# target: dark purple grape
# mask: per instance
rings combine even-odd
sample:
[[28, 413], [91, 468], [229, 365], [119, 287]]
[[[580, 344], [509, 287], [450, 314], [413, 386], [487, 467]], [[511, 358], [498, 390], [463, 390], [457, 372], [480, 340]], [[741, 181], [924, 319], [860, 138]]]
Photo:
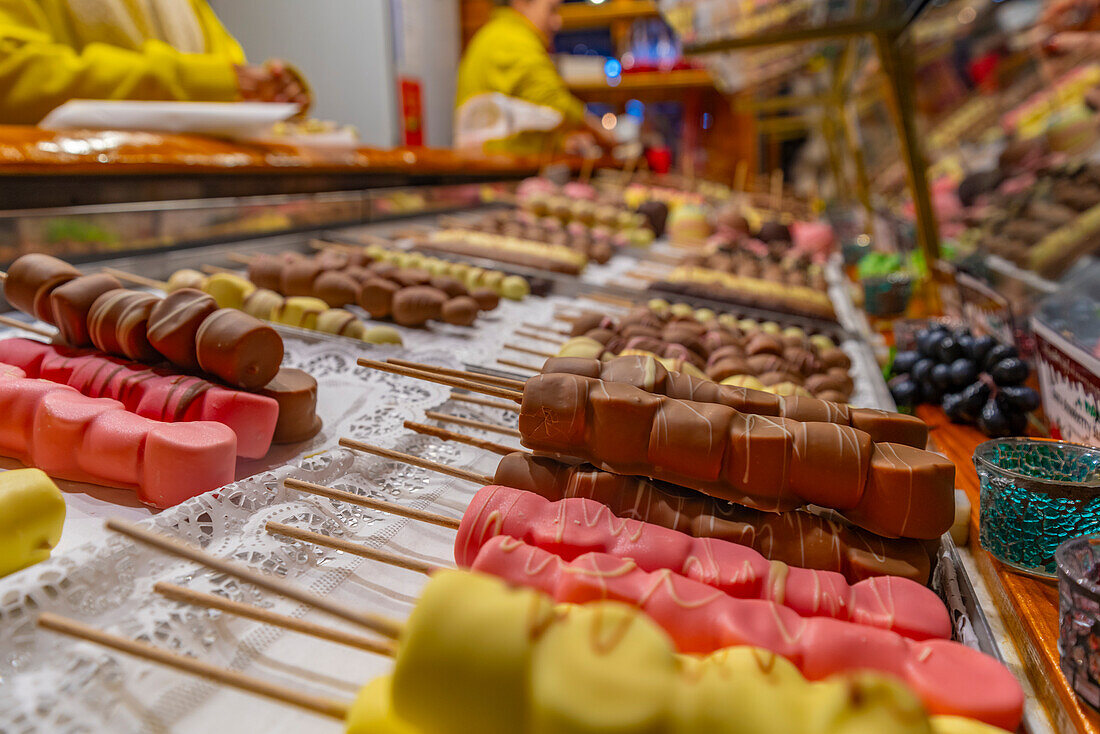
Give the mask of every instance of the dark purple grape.
[[988, 371], [997, 363], [1005, 359], [1018, 357], [1018, 355], [1014, 347], [999, 344], [990, 349], [983, 362], [983, 370]]
[[1003, 387], [1016, 385], [1026, 379], [1029, 371], [1027, 365], [1020, 359], [1013, 357], [1004, 359], [994, 364], [989, 371], [990, 375], [998, 385]]
[[930, 375], [931, 382], [942, 391], [949, 389], [952, 385], [952, 375], [950, 366], [946, 364], [935, 364], [932, 369]]
[[990, 388], [985, 382], [977, 381], [968, 386], [960, 393], [962, 400], [962, 409], [971, 420], [976, 420], [980, 412], [982, 407], [989, 398], [991, 392]]
[[1007, 435], [1009, 428], [1008, 418], [998, 402], [994, 399], [989, 399], [982, 408], [978, 420], [978, 426], [986, 435], [994, 437]]
[[1007, 404], [1023, 412], [1029, 412], [1035, 410], [1039, 407], [1041, 401], [1038, 392], [1031, 388], [1026, 386], [1008, 386], [1003, 388], [999, 392], [999, 397], [1003, 399]]
[[972, 383], [977, 377], [977, 369], [975, 363], [971, 360], [964, 357], [960, 357], [952, 362], [950, 366], [951, 379], [955, 388], [960, 389]]
[[905, 351], [897, 353], [895, 357], [893, 365], [893, 374], [905, 374], [910, 372], [917, 361], [921, 360], [921, 355], [916, 351]]
[[966, 334], [956, 335], [956, 340], [962, 352], [961, 356], [969, 358], [973, 347], [974, 337], [967, 333]]
[[919, 389], [917, 384], [910, 379], [905, 379], [890, 385], [891, 395], [899, 408], [911, 408], [917, 403], [919, 396]]
[[937, 356], [936, 351], [938, 344], [942, 339], [945, 332], [937, 330], [929, 330], [918, 333], [916, 341], [919, 353], [927, 357], [933, 357]]
[[933, 367], [935, 364], [932, 359], [924, 358], [917, 361], [910, 371], [910, 377], [919, 383], [926, 381], [929, 377]]
[[949, 393], [943, 396], [942, 408], [950, 419], [954, 422], [965, 422], [969, 419], [963, 408], [963, 397], [961, 393]]
[[978, 365], [984, 365], [985, 356], [997, 345], [996, 339], [988, 335], [983, 335], [974, 338], [967, 355]]
[[940, 404], [943, 396], [943, 391], [929, 380], [924, 382], [918, 383], [919, 391], [919, 403], [924, 404]]
[[936, 357], [943, 363], [948, 364], [960, 357], [963, 356], [962, 349], [954, 337], [949, 335], [942, 338], [936, 348]]

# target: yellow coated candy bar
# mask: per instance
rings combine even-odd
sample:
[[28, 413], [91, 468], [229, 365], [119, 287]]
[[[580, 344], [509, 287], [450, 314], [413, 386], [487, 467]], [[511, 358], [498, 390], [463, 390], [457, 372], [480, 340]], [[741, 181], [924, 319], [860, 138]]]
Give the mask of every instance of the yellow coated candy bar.
[[39, 469], [24, 469], [0, 472], [0, 577], [45, 560], [60, 540], [66, 512], [63, 496], [51, 479]]
[[219, 273], [208, 276], [203, 284], [202, 290], [213, 297], [219, 308], [229, 308], [242, 310], [245, 298], [255, 290], [256, 286], [243, 277], [230, 273]]
[[494, 577], [457, 571], [435, 572], [410, 617], [400, 646], [393, 675], [393, 709], [404, 721], [433, 734], [477, 732], [481, 734], [515, 734], [524, 730], [529, 696], [527, 678], [532, 650], [539, 633], [555, 614], [550, 598], [531, 589], [512, 589]]
[[392, 677], [388, 675], [377, 678], [361, 689], [347, 716], [346, 734], [419, 734], [420, 730], [410, 725], [393, 714], [392, 707]]
[[270, 319], [277, 323], [313, 330], [317, 327], [318, 318], [321, 314], [329, 309], [328, 304], [318, 298], [302, 296], [285, 298], [282, 305], [273, 310]]

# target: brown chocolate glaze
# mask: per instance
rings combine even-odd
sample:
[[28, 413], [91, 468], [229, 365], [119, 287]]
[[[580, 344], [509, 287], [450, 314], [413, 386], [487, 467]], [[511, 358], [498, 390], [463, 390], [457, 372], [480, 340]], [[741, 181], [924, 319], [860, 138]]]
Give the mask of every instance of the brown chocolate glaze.
[[91, 341], [100, 350], [108, 353], [127, 357], [136, 361], [150, 362], [159, 360], [160, 354], [150, 343], [147, 334], [149, 316], [160, 299], [151, 294], [120, 289], [104, 292], [95, 300], [90, 310], [87, 325]]
[[471, 326], [475, 321], [479, 310], [477, 301], [469, 296], [458, 296], [449, 299], [442, 305], [441, 316], [443, 321], [449, 324], [464, 326]]
[[219, 309], [203, 321], [196, 336], [197, 356], [200, 367], [232, 385], [252, 389], [262, 387], [271, 381], [277, 375], [283, 356], [283, 343], [281, 337], [268, 325], [240, 311], [232, 309]]
[[256, 390], [257, 393], [275, 399], [279, 406], [279, 412], [272, 443], [296, 443], [310, 439], [320, 431], [323, 424], [316, 412], [318, 384], [315, 378], [303, 371], [291, 368], [280, 368], [274, 378], [263, 387]]
[[340, 308], [356, 302], [359, 290], [359, 283], [352, 277], [343, 272], [336, 270], [327, 270], [320, 273], [313, 283], [311, 295], [321, 299], [332, 308]]
[[651, 358], [636, 356], [616, 357], [606, 362], [594, 359], [552, 358], [545, 362], [541, 372], [575, 374], [615, 382], [622, 382], [646, 391], [686, 400], [720, 403], [745, 413], [782, 417], [805, 422], [824, 422], [850, 426], [866, 432], [877, 442], [901, 443], [922, 449], [927, 444], [928, 424], [913, 416], [870, 409], [853, 409], [846, 405], [800, 396], [782, 397], [752, 389], [719, 384], [672, 372]]
[[392, 309], [392, 316], [395, 322], [404, 326], [419, 326], [430, 320], [438, 320], [442, 318], [443, 305], [448, 301], [445, 293], [429, 286], [414, 286], [398, 290], [393, 296]]
[[368, 280], [362, 284], [358, 297], [358, 305], [366, 311], [373, 318], [382, 318], [392, 315], [393, 298], [400, 289], [396, 283], [382, 278], [375, 277]]
[[282, 287], [282, 275], [285, 261], [277, 256], [266, 254], [259, 254], [249, 261], [248, 270], [248, 279], [259, 288], [280, 292]]
[[479, 310], [488, 312], [496, 309], [500, 303], [500, 296], [494, 291], [488, 288], [476, 288], [471, 290], [469, 295], [477, 302]]
[[618, 474], [653, 477], [760, 510], [779, 512], [810, 504], [837, 510], [857, 524], [885, 537], [936, 538], [949, 528], [954, 515], [953, 465], [934, 454], [909, 447], [873, 443], [868, 433], [834, 423], [805, 423], [778, 417], [741, 413], [725, 405], [676, 399], [643, 391], [626, 384], [560, 373], [539, 375], [526, 381], [519, 422], [523, 445], [536, 451], [578, 459]]
[[714, 537], [754, 548], [767, 558], [798, 567], [842, 573], [850, 584], [875, 576], [899, 576], [926, 584], [930, 573], [930, 557], [920, 540], [883, 538], [856, 527], [802, 510], [767, 514], [672, 485], [643, 478], [617, 475], [586, 465], [568, 465], [547, 457], [518, 452], [502, 457], [494, 477], [494, 483], [533, 492], [552, 501], [575, 497], [591, 499], [609, 507], [612, 514], [670, 528], [697, 537]]
[[62, 284], [53, 290], [49, 298], [53, 317], [50, 322], [59, 328], [61, 338], [71, 346], [87, 347], [92, 345], [87, 324], [92, 305], [103, 293], [112, 290], [122, 289], [122, 284], [112, 276], [103, 273], [81, 276]]
[[150, 343], [157, 351], [175, 365], [196, 371], [200, 367], [197, 354], [197, 335], [202, 323], [218, 309], [216, 302], [210, 295], [198, 290], [184, 288], [169, 294], [153, 307], [149, 318], [147, 335]]
[[48, 297], [54, 289], [63, 284], [80, 276], [80, 272], [73, 266], [57, 258], [39, 253], [31, 253], [20, 257], [11, 264], [4, 282], [4, 295], [11, 306], [44, 322], [53, 324], [53, 316]]

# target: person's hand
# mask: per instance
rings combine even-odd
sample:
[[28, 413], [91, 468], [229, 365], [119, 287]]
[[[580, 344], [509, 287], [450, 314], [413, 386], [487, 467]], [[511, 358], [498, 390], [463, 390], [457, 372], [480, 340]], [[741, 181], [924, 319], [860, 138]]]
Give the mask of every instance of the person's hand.
[[1039, 21], [1039, 24], [1055, 32], [1079, 27], [1087, 22], [1100, 8], [1100, 0], [1050, 0], [1044, 9]]
[[260, 65], [239, 65], [235, 67], [239, 92], [243, 100], [271, 102], [289, 102], [298, 104], [303, 112], [310, 106], [311, 99], [304, 82], [297, 73], [280, 60], [272, 60]]

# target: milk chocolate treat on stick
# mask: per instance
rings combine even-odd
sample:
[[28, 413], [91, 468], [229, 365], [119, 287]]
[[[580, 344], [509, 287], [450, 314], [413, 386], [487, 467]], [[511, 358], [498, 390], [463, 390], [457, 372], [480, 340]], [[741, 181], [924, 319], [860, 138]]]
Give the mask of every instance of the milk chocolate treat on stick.
[[393, 310], [393, 300], [400, 288], [396, 283], [380, 278], [372, 278], [362, 284], [358, 298], [358, 305], [366, 311], [373, 318], [384, 318], [391, 315]]
[[197, 357], [202, 369], [216, 375], [230, 384], [251, 389], [262, 387], [272, 380], [278, 372], [283, 356], [283, 345], [281, 337], [269, 326], [240, 311], [229, 309], [219, 309], [202, 322], [196, 337]]
[[316, 413], [317, 395], [317, 383], [315, 378], [301, 370], [289, 368], [281, 368], [273, 379], [256, 393], [275, 399], [279, 406], [279, 412], [272, 443], [295, 443], [307, 440], [317, 434], [322, 427], [322, 421]]
[[493, 483], [533, 492], [553, 501], [573, 497], [592, 499], [608, 507], [615, 514], [670, 528], [697, 537], [714, 537], [754, 548], [768, 559], [799, 567], [842, 573], [851, 584], [866, 578], [886, 575], [903, 577], [925, 584], [930, 572], [930, 557], [918, 540], [882, 538], [863, 530], [801, 510], [778, 513], [760, 512], [661, 482], [609, 473], [588, 465], [568, 465], [548, 457], [515, 452], [502, 458], [493, 477]]
[[443, 307], [448, 299], [445, 293], [429, 286], [414, 286], [400, 289], [394, 294], [392, 304], [392, 316], [395, 322], [404, 326], [417, 326], [422, 325], [429, 320], [441, 320]]
[[349, 275], [339, 271], [325, 271], [320, 274], [313, 283], [312, 294], [324, 301], [331, 307], [340, 308], [356, 302], [359, 290], [359, 283]]
[[87, 325], [92, 305], [102, 295], [108, 291], [122, 289], [122, 284], [113, 276], [105, 274], [83, 275], [65, 283], [54, 289], [49, 298], [53, 318], [49, 321], [58, 327], [62, 339], [70, 345], [84, 347], [92, 345]]
[[53, 316], [48, 297], [54, 289], [63, 284], [80, 276], [80, 272], [70, 264], [48, 255], [33, 253], [21, 257], [14, 261], [8, 270], [4, 285], [4, 294], [9, 303], [15, 308], [48, 323], [53, 323]]
[[[545, 374], [529, 379], [524, 387], [519, 426], [526, 447], [549, 454], [577, 458], [616, 473], [657, 478], [758, 509], [776, 512], [813, 504], [843, 511], [861, 508], [852, 521], [873, 532], [890, 537], [936, 538], [950, 527], [953, 516], [953, 465], [937, 456], [917, 449], [898, 453], [891, 444], [874, 444], [868, 434], [850, 427], [826, 423], [809, 423], [742, 413], [723, 405], [678, 400], [645, 392], [628, 385], [563, 374]], [[888, 484], [899, 477], [912, 478], [901, 486]]]
[[160, 299], [151, 294], [125, 290], [113, 290], [105, 293], [97, 298], [89, 312], [88, 331], [93, 344], [102, 351], [140, 361], [157, 361], [161, 355], [150, 344], [147, 334], [149, 316]]
[[200, 368], [196, 350], [197, 334], [203, 322], [217, 310], [217, 305], [213, 297], [201, 291], [192, 289], [180, 289], [169, 294], [153, 307], [149, 317], [147, 335], [151, 345], [172, 363], [187, 369], [196, 370]]
[[450, 324], [465, 326], [470, 326], [475, 322], [479, 309], [478, 302], [469, 296], [458, 296], [449, 299], [443, 305], [441, 313], [442, 320]]
[[654, 359], [648, 357], [626, 356], [604, 362], [597, 359], [565, 358], [561, 357], [548, 359], [541, 370], [545, 374], [560, 373], [577, 375], [628, 384], [651, 393], [662, 394], [677, 399], [726, 405], [744, 413], [781, 417], [804, 422], [822, 422], [848, 425], [866, 432], [877, 442], [901, 443], [922, 449], [927, 443], [928, 427], [922, 420], [913, 416], [870, 409], [857, 409], [817, 399], [797, 396], [783, 397], [748, 388], [722, 385], [668, 370]]

